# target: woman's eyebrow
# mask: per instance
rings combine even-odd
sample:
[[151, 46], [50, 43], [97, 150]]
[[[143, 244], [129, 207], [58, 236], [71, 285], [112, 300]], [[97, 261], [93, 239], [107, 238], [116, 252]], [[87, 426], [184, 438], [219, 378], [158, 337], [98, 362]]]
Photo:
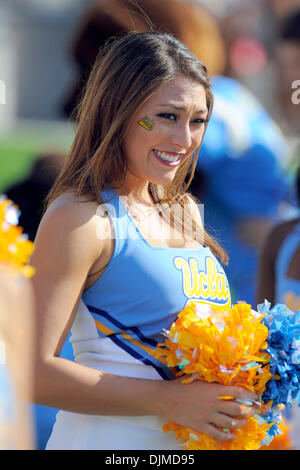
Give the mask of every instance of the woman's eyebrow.
[[[163, 104], [158, 104], [157, 107], [172, 107], [177, 110], [182, 110], [186, 111], [186, 108], [183, 106], [178, 104], [172, 103], [165, 103]], [[209, 109], [205, 108], [194, 112], [198, 114], [203, 114], [209, 111], [207, 110]]]

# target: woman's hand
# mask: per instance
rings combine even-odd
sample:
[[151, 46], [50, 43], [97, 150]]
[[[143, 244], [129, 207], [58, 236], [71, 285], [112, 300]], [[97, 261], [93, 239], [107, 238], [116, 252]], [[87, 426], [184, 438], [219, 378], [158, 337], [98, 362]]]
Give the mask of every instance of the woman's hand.
[[[227, 386], [214, 383], [208, 383], [197, 380], [189, 384], [182, 384], [181, 380], [176, 380], [169, 383], [170, 387], [166, 387], [167, 392], [166, 403], [161, 413], [170, 420], [199, 432], [202, 432], [212, 437], [218, 441], [229, 440], [235, 438], [229, 431], [243, 427], [247, 422], [248, 418], [254, 414], [256, 410], [255, 405], [250, 404], [258, 400], [257, 395], [241, 387]], [[236, 401], [238, 400], [249, 402], [249, 406]], [[222, 397], [232, 397], [231, 400], [222, 399]]]

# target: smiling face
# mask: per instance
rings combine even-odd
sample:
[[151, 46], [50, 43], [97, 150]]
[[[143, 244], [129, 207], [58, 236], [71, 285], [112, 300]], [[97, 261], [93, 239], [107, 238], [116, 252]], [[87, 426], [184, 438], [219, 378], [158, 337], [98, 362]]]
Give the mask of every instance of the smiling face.
[[124, 149], [127, 157], [128, 167], [127, 181], [131, 181], [129, 185], [137, 187], [149, 182], [156, 184], [163, 185], [170, 183], [174, 178], [178, 168], [193, 152], [201, 144], [208, 112], [205, 89], [202, 85], [183, 76], [179, 76], [172, 81], [162, 85], [131, 118], [124, 139]]

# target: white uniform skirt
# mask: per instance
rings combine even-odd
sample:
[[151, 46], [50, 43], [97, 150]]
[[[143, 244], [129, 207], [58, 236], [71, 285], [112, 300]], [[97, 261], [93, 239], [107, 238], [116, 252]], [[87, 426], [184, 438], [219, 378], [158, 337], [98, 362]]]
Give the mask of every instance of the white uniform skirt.
[[59, 411], [54, 425], [52, 433], [45, 450], [183, 450], [183, 447], [176, 442], [173, 432], [162, 432], [163, 421], [159, 417], [153, 416], [102, 416], [88, 415], [64, 411]]

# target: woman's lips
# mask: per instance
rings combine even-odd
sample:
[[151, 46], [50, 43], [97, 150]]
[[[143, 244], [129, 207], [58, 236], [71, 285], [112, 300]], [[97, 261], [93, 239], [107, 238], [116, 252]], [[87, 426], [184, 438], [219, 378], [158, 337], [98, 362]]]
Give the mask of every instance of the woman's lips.
[[[168, 152], [161, 152], [154, 149], [153, 148], [153, 153], [156, 159], [160, 161], [163, 164], [169, 167], [175, 167], [179, 165], [183, 156], [183, 154], [179, 154]], [[163, 158], [162, 159], [162, 154], [165, 154], [171, 157], [177, 156], [177, 160], [173, 161], [169, 161]]]

